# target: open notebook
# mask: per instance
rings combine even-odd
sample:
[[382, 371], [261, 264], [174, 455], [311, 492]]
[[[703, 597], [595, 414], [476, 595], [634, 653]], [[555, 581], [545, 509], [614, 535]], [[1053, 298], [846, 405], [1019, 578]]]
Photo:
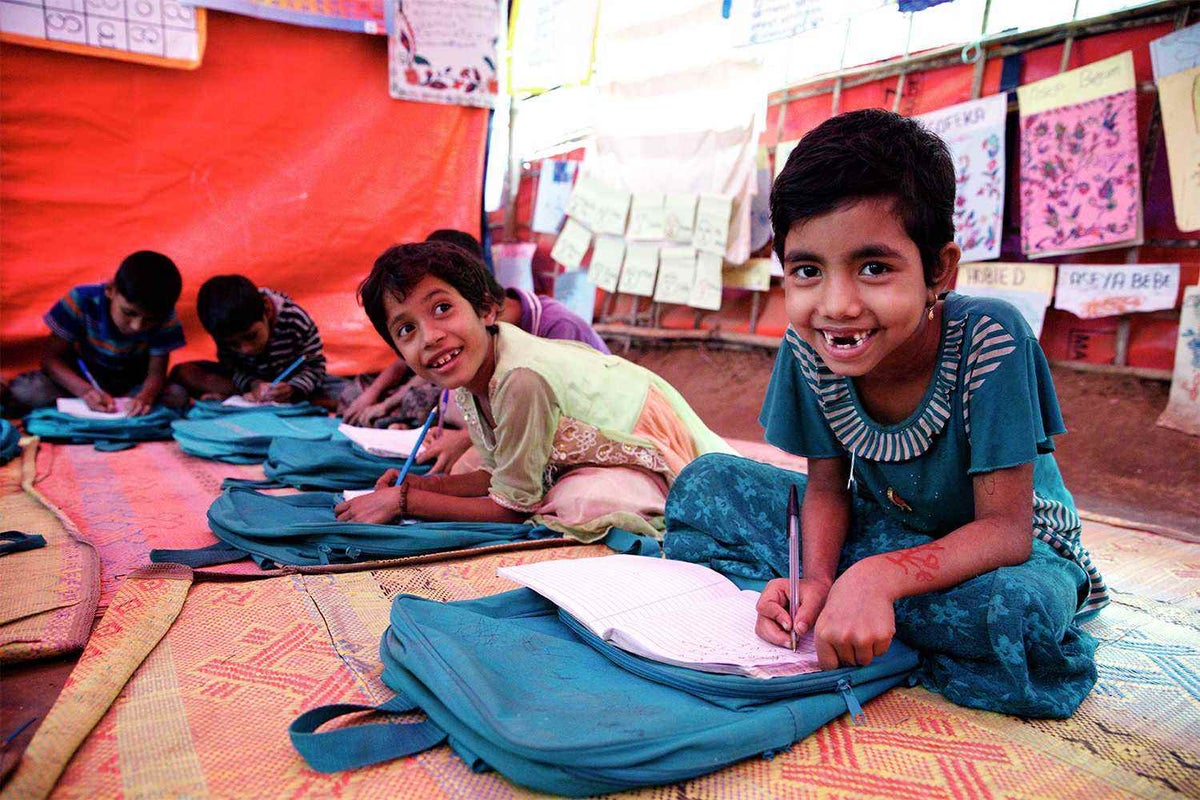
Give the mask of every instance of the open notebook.
[[381, 429], [353, 426], [343, 423], [338, 426], [338, 431], [361, 447], [365, 452], [384, 457], [407, 458], [416, 445], [421, 433], [419, 429], [398, 430], [390, 429]]
[[221, 405], [236, 408], [259, 408], [277, 406], [284, 404], [271, 401], [256, 401], [248, 399], [245, 396], [234, 394], [222, 401]]
[[496, 574], [532, 589], [560, 607], [601, 638], [625, 650], [648, 659], [707, 672], [745, 675], [759, 679], [819, 671], [811, 632], [802, 638], [796, 652], [764, 642], [755, 633], [757, 592], [738, 589], [728, 578], [700, 564], [639, 556], [617, 555], [606, 557], [551, 561], [500, 568]]
[[132, 398], [126, 397], [118, 397], [113, 399], [117, 408], [116, 412], [103, 412], [90, 409], [82, 398], [57, 398], [56, 403], [56, 410], [61, 413], [80, 418], [90, 419], [113, 420], [127, 417], [129, 408], [132, 402]]

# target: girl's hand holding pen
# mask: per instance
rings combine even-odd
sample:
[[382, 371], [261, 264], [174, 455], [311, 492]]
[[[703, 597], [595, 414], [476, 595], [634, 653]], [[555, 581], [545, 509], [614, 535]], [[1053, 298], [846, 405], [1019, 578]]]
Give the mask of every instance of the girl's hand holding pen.
[[[790, 635], [791, 617], [788, 593], [788, 579], [780, 578], [769, 582], [762, 593], [756, 607], [757, 612], [756, 633], [761, 639], [782, 647], [790, 647]], [[812, 629], [825, 604], [830, 591], [830, 584], [814, 579], [801, 578], [798, 583], [799, 605], [796, 612], [796, 631], [798, 638]]]

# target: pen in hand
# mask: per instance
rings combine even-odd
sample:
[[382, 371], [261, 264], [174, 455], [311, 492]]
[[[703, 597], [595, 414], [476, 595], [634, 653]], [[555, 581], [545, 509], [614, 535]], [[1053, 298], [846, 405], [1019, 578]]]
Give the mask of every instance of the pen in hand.
[[789, 596], [788, 607], [790, 618], [790, 645], [793, 652], [797, 650], [797, 639], [795, 627], [798, 607], [799, 561], [799, 510], [798, 495], [796, 487], [793, 483], [789, 488], [787, 511], [788, 558], [789, 564], [788, 587]]
[[415, 443], [393, 485], [398, 487], [402, 484], [412, 467], [429, 430], [434, 418], [438, 411], [438, 404], [435, 405], [428, 414]]

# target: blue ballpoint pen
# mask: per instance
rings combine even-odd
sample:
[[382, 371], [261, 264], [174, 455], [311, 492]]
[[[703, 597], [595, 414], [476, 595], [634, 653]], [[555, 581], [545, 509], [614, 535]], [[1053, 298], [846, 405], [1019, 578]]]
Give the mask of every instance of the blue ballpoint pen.
[[798, 604], [797, 598], [800, 567], [799, 546], [799, 506], [796, 485], [789, 486], [789, 493], [787, 509], [787, 523], [789, 574], [788, 578], [790, 626], [790, 643], [792, 651], [797, 651], [797, 639], [795, 627]]
[[76, 361], [80, 369], [82, 375], [91, 385], [95, 390], [103, 392], [98, 383], [89, 370], [81, 357], [77, 357]]
[[403, 482], [410, 471], [413, 465], [434, 418], [438, 410], [438, 405], [436, 404], [430, 411], [421, 429], [416, 442], [413, 448], [407, 458], [393, 486], [400, 486]]
[[270, 385], [276, 385], [284, 380], [305, 361], [305, 355], [300, 355], [271, 382]]

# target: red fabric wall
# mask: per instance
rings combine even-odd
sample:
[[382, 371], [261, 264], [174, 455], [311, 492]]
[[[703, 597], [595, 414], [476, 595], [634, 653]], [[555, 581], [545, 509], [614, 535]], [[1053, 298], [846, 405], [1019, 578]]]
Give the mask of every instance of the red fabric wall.
[[392, 100], [387, 93], [386, 40], [378, 37], [303, 28], [210, 12], [208, 46], [203, 65], [192, 73], [6, 45], [0, 51], [0, 325], [4, 376], [37, 365], [45, 310], [73, 284], [109, 280], [123, 256], [138, 249], [161, 250], [176, 261], [185, 278], [179, 307], [190, 345], [175, 358], [212, 357], [216, 350], [195, 319], [194, 302], [199, 285], [210, 275], [240, 271], [258, 283], [290, 293], [317, 320], [333, 372], [345, 373], [379, 367], [391, 356], [358, 307], [353, 292], [377, 255], [391, 243], [421, 238], [437, 227], [456, 227], [478, 234], [487, 111]]

